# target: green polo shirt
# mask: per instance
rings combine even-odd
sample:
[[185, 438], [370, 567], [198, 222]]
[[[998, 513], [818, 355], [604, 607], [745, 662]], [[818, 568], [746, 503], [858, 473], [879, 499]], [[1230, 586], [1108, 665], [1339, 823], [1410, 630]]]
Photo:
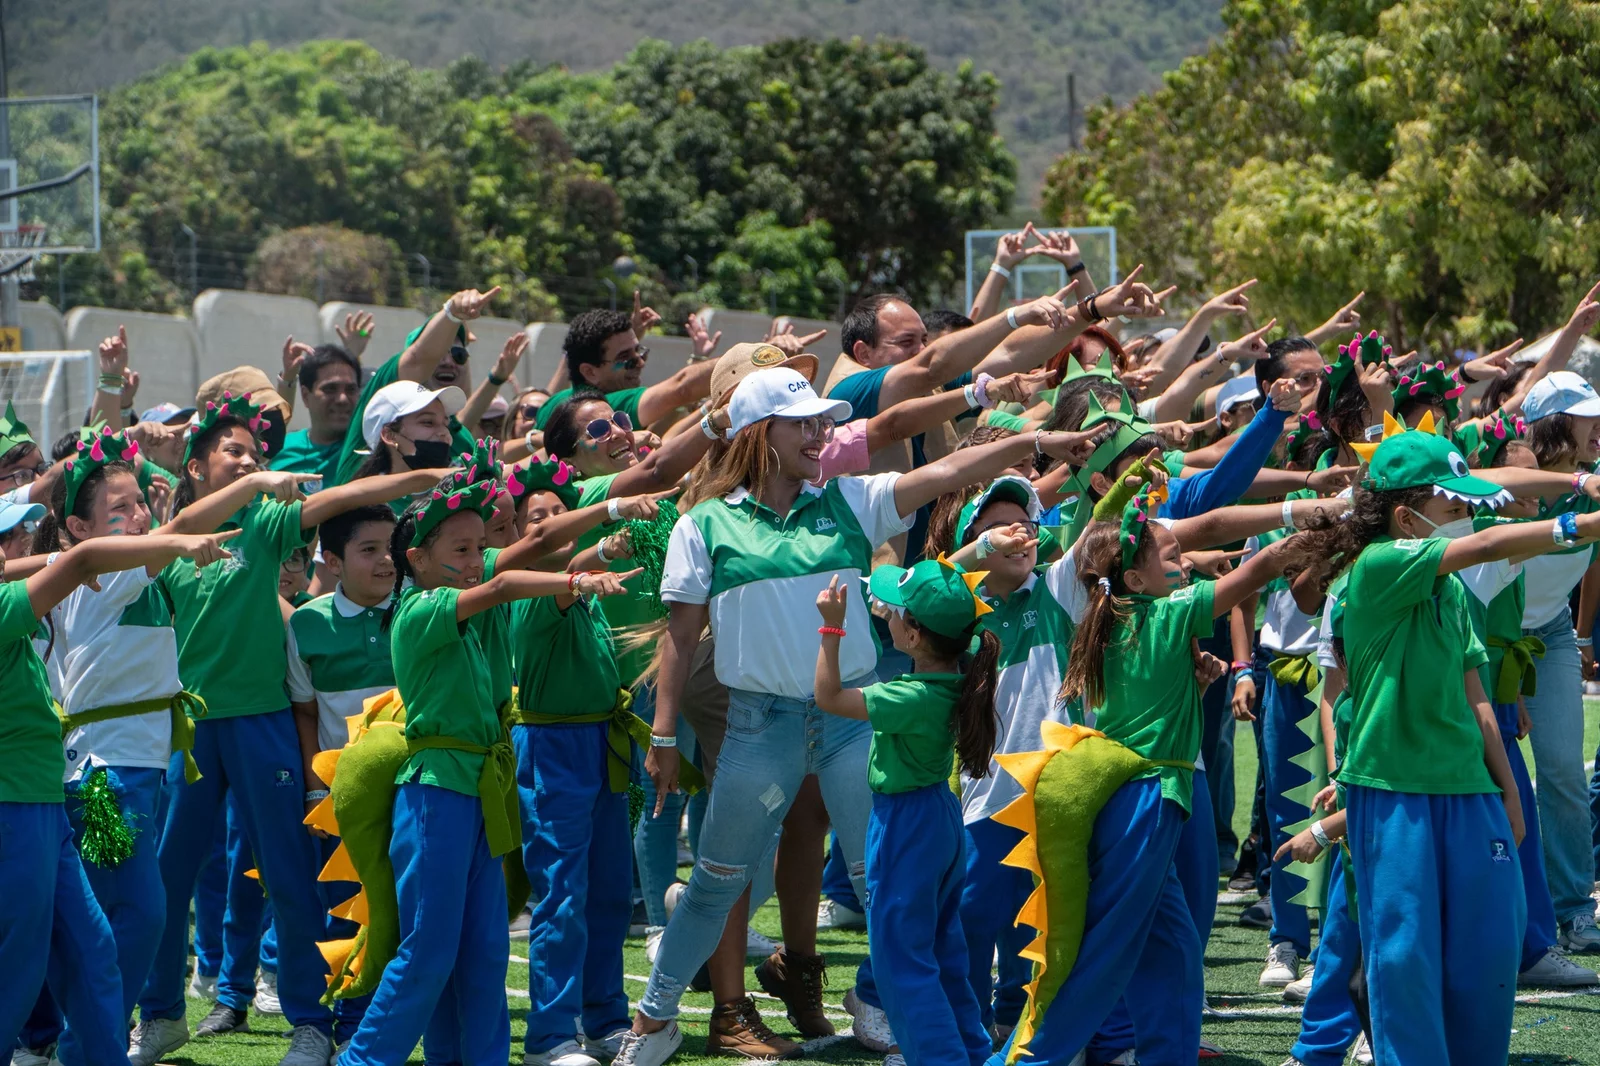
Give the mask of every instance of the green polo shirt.
[[337, 472], [344, 441], [335, 441], [326, 445], [317, 445], [311, 441], [309, 429], [286, 434], [282, 449], [279, 454], [270, 458], [269, 468], [276, 471], [288, 471], [322, 475], [323, 487], [332, 484]]
[[[604, 615], [614, 630], [653, 623], [661, 618], [652, 601], [657, 590], [646, 589], [643, 575], [629, 583], [624, 593], [605, 599]], [[622, 686], [630, 688], [648, 666], [653, 654], [654, 645], [647, 645], [618, 656], [616, 663]], [[584, 479], [577, 483], [580, 491], [579, 508], [601, 503], [608, 499], [613, 482], [618, 475], [614, 474]], [[578, 538], [575, 550], [583, 551], [618, 529], [616, 525], [603, 523]], [[606, 569], [619, 573], [635, 569], [637, 564], [630, 558], [610, 560]]]
[[342, 746], [348, 738], [346, 719], [361, 712], [365, 700], [395, 687], [389, 631], [383, 627], [387, 606], [365, 607], [348, 599], [340, 589], [309, 600], [294, 611], [288, 623], [293, 653], [289, 661], [289, 692], [295, 702], [314, 702], [318, 705], [319, 745], [323, 750]]
[[[1163, 598], [1130, 595], [1131, 615], [1117, 626], [1104, 656], [1105, 704], [1097, 710], [1096, 727], [1146, 759], [1193, 762], [1200, 748], [1202, 726], [1201, 691], [1195, 678], [1191, 655], [1191, 640], [1211, 636], [1214, 630], [1213, 604], [1215, 583], [1198, 581]], [[1163, 798], [1176, 802], [1188, 813], [1192, 808], [1192, 769], [1161, 767], [1143, 776], [1158, 775]]]
[[285, 504], [259, 497], [222, 525], [220, 530], [241, 529], [243, 534], [224, 545], [233, 557], [210, 564], [197, 573], [194, 562], [180, 557], [164, 569], [157, 580], [173, 606], [181, 678], [185, 689], [202, 697], [208, 706], [207, 720], [273, 712], [289, 707], [285, 682], [287, 666], [285, 629], [278, 592], [279, 567], [296, 549], [308, 546], [316, 529], [301, 529], [301, 503]]
[[514, 602], [512, 616], [512, 628], [516, 657], [519, 706], [522, 710], [551, 715], [586, 715], [610, 711], [616, 703], [620, 680], [609, 624], [600, 600], [584, 596], [563, 610], [553, 595]]
[[930, 785], [948, 783], [954, 758], [954, 732], [952, 718], [965, 681], [962, 674], [918, 673], [898, 676], [892, 681], [870, 685], [861, 690], [873, 732], [868, 765], [868, 784], [872, 792], [889, 794], [907, 792]]
[[0, 583], [0, 676], [4, 676], [4, 709], [0, 711], [0, 750], [6, 753], [5, 772], [0, 774], [0, 803], [63, 803], [65, 767], [61, 730], [43, 663], [32, 645], [32, 639], [39, 626], [23, 580]]
[[[377, 368], [363, 386], [344, 440], [340, 445], [331, 481], [325, 481], [323, 487], [349, 482], [364, 459], [367, 448], [362, 427], [365, 409], [373, 396], [378, 390], [399, 380], [399, 367], [402, 353], [397, 353]], [[473, 452], [475, 443], [452, 415], [448, 423], [453, 435], [453, 444], [456, 454]]]
[[[626, 412], [636, 425], [640, 426], [639, 402], [647, 388], [642, 386], [605, 394], [605, 400], [612, 406], [613, 410]], [[559, 404], [571, 398], [574, 390], [570, 388], [554, 393], [540, 409], [536, 419], [536, 428], [543, 430], [546, 426], [550, 417]]]
[[[406, 708], [406, 737], [448, 736], [469, 744], [491, 746], [501, 739], [501, 727], [493, 697], [489, 664], [473, 624], [456, 620], [459, 589], [445, 588], [424, 590], [412, 586], [403, 593], [391, 624], [392, 647], [403, 650], [394, 660], [397, 687]], [[484, 756], [451, 749], [425, 749], [410, 756], [396, 776], [397, 785], [417, 781], [476, 797]]]
[[[490, 682], [493, 705], [497, 710], [511, 698], [515, 671], [511, 627], [511, 604], [504, 603], [473, 615], [469, 621], [476, 631], [490, 672]], [[486, 582], [494, 576], [500, 548], [487, 548], [484, 553], [484, 567], [482, 581]]]
[[1419, 794], [1466, 794], [1499, 792], [1485, 766], [1482, 734], [1465, 692], [1464, 672], [1484, 665], [1488, 656], [1472, 630], [1466, 587], [1452, 574], [1441, 575], [1438, 569], [1450, 541], [1442, 538], [1396, 540], [1383, 536], [1363, 549], [1350, 570], [1345, 614], [1344, 645], [1354, 708], [1341, 783]]

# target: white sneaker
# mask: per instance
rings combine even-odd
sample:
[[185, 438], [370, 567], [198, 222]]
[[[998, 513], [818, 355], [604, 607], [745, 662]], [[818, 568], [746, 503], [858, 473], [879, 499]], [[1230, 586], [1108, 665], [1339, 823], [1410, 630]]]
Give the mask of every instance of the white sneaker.
[[665, 930], [665, 926], [654, 926], [648, 928], [645, 935], [645, 953], [648, 960], [653, 966], [656, 961], [659, 950], [659, 946]]
[[47, 1047], [36, 1049], [30, 1049], [18, 1047], [11, 1054], [10, 1062], [11, 1066], [49, 1066], [52, 1061], [52, 1047]]
[[1361, 1066], [1372, 1066], [1374, 1058], [1367, 1036], [1363, 1031], [1352, 1047], [1353, 1060]]
[[294, 1027], [290, 1035], [290, 1048], [280, 1061], [278, 1066], [329, 1066], [333, 1055], [333, 1044], [330, 1036], [308, 1024]]
[[747, 933], [747, 958], [767, 958], [778, 950], [778, 944], [753, 928], [748, 928]]
[[663, 1029], [653, 1033], [639, 1034], [629, 1031], [624, 1033], [612, 1066], [661, 1066], [672, 1056], [682, 1043], [682, 1034], [675, 1021], [669, 1021]]
[[674, 882], [667, 887], [664, 894], [664, 907], [669, 919], [688, 886], [682, 882]]
[[131, 1066], [151, 1066], [174, 1051], [188, 1043], [190, 1035], [186, 1022], [178, 1019], [153, 1019], [140, 1021], [131, 1032], [128, 1056]]
[[258, 976], [257, 987], [253, 1002], [254, 1009], [258, 1014], [269, 1015], [282, 1015], [282, 1010], [277, 991], [278, 987], [278, 973], [262, 970]]
[[1560, 946], [1569, 953], [1583, 953], [1600, 952], [1600, 927], [1597, 927], [1594, 913], [1580, 912], [1569, 922], [1561, 924]]
[[866, 922], [864, 913], [840, 905], [831, 900], [822, 900], [819, 905], [817, 925], [819, 929], [865, 929]]
[[1302, 1004], [1306, 1002], [1309, 996], [1314, 979], [1314, 966], [1306, 966], [1296, 980], [1284, 987], [1283, 994], [1284, 1002], [1292, 1004]]
[[188, 986], [188, 993], [190, 997], [207, 1000], [216, 1000], [218, 995], [218, 976], [203, 976], [197, 970], [193, 973]]
[[602, 1039], [592, 1039], [586, 1035], [583, 1042], [584, 1050], [594, 1057], [609, 1059], [615, 1058], [619, 1051], [624, 1038], [630, 1031], [627, 1027], [617, 1029]]
[[1566, 988], [1600, 985], [1600, 974], [1576, 963], [1570, 959], [1558, 948], [1551, 948], [1538, 962], [1524, 970], [1518, 976], [1518, 987]]
[[1305, 1066], [1305, 1064], [1299, 1059], [1291, 1055], [1279, 1066]]
[[882, 1066], [906, 1066], [906, 1061], [903, 1055], [899, 1053], [893, 1053], [886, 1056]]
[[1108, 1066], [1137, 1066], [1138, 1062], [1135, 1051], [1131, 1049], [1122, 1053], [1110, 1061]]
[[586, 1052], [585, 1046], [581, 1044], [575, 1039], [569, 1039], [543, 1052], [527, 1053], [524, 1057], [524, 1066], [599, 1066], [598, 1060]]
[[852, 1032], [856, 1040], [869, 1050], [887, 1054], [896, 1043], [884, 1011], [867, 1004], [857, 998], [852, 987], [843, 998], [843, 1007], [853, 1020]]
[[1286, 942], [1274, 945], [1270, 948], [1264, 969], [1259, 980], [1260, 986], [1270, 988], [1285, 988], [1299, 978], [1300, 960], [1293, 945]]

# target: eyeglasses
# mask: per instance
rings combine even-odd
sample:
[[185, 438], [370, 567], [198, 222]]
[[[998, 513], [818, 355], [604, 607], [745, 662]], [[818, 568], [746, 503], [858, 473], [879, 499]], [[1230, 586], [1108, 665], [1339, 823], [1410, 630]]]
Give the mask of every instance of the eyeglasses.
[[0, 484], [8, 483], [17, 489], [32, 483], [49, 470], [49, 463], [42, 462], [31, 468], [20, 468], [11, 472], [0, 479]]
[[629, 415], [622, 411], [617, 411], [608, 419], [596, 419], [587, 424], [586, 433], [589, 438], [597, 441], [606, 438], [611, 432], [613, 427], [623, 432], [629, 432], [633, 430], [634, 426]]
[[792, 422], [799, 426], [803, 440], [828, 442], [832, 440], [836, 424], [834, 419], [824, 416], [812, 416], [798, 419], [783, 419]]
[[286, 572], [295, 574], [302, 573], [307, 569], [308, 561], [308, 556], [297, 552], [282, 562], [282, 567]]
[[639, 345], [632, 349], [621, 353], [613, 359], [612, 366], [613, 370], [619, 371], [629, 369], [636, 366], [643, 366], [650, 354], [650, 349], [644, 345]]
[[469, 353], [466, 347], [458, 344], [451, 346], [449, 350], [449, 356], [454, 363], [458, 366], [464, 366], [468, 363], [469, 357]]

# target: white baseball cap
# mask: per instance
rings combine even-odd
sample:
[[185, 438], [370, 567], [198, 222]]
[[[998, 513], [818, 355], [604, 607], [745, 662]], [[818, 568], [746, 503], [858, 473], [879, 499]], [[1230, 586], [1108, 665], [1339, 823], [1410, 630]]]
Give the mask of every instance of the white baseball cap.
[[1253, 374], [1243, 374], [1230, 379], [1221, 386], [1216, 396], [1216, 410], [1218, 418], [1238, 404], [1260, 400], [1260, 393]]
[[369, 450], [377, 448], [382, 427], [424, 409], [436, 400], [441, 402], [447, 415], [456, 415], [465, 405], [465, 395], [459, 387], [451, 386], [432, 391], [421, 383], [412, 381], [397, 381], [381, 388], [371, 398], [362, 417], [363, 438]]
[[727, 434], [729, 440], [741, 429], [770, 417], [798, 419], [816, 416], [832, 417], [837, 423], [851, 418], [852, 406], [846, 401], [820, 398], [815, 392], [810, 382], [801, 372], [788, 368], [778, 367], [752, 373], [745, 377], [734, 390], [729, 403], [731, 427]]
[[1589, 382], [1578, 374], [1570, 371], [1558, 371], [1550, 373], [1532, 386], [1522, 404], [1523, 413], [1527, 422], [1533, 422], [1552, 415], [1562, 413], [1584, 418], [1600, 416], [1600, 396]]

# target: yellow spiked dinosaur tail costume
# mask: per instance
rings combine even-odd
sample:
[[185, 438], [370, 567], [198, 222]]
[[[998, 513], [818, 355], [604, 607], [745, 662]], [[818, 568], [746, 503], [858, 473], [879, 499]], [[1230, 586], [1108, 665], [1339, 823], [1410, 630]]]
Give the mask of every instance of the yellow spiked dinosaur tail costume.
[[1159, 766], [1192, 764], [1148, 760], [1096, 730], [1046, 721], [1041, 728], [1042, 751], [997, 755], [996, 762], [1022, 785], [1024, 793], [992, 818], [1026, 834], [1002, 863], [1031, 871], [1037, 885], [1013, 923], [1033, 927], [1039, 934], [1020, 954], [1033, 962], [1033, 977], [1026, 987], [1027, 1000], [1005, 1061], [1011, 1065], [1024, 1056], [1042, 1018], [1073, 968], [1083, 940], [1089, 891], [1089, 849], [1095, 821], [1102, 808], [1124, 783]]

